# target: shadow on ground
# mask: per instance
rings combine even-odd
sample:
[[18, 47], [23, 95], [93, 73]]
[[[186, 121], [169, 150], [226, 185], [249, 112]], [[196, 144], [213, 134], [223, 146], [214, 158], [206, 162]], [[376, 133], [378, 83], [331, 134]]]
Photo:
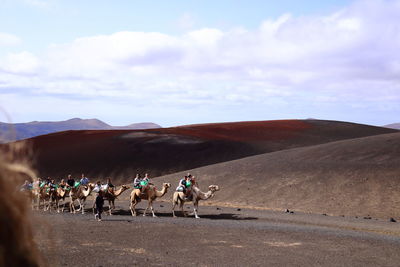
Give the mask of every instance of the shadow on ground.
[[[238, 214], [228, 213], [221, 213], [219, 214], [200, 214], [199, 216], [204, 219], [217, 220], [256, 220], [259, 218], [255, 217], [242, 217]], [[119, 210], [113, 210], [113, 215], [130, 216], [131, 214], [130, 210], [117, 209]], [[155, 212], [156, 216], [161, 217], [172, 217], [172, 212]], [[137, 214], [138, 216], [142, 216], [144, 211], [144, 209], [137, 209]], [[184, 217], [181, 211], [177, 211], [175, 212], [178, 217]], [[151, 212], [150, 214], [148, 211], [147, 216], [151, 216]], [[194, 215], [190, 214], [192, 215], [188, 215], [188, 217], [193, 217]]]

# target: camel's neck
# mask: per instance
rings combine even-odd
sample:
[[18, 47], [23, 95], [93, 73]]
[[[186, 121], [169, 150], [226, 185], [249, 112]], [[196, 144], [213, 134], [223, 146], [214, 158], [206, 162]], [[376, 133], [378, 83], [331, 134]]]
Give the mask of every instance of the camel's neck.
[[87, 190], [85, 190], [82, 186], [82, 190], [81, 188], [83, 196], [86, 197], [90, 194], [93, 188], [89, 186]]
[[123, 193], [123, 192], [127, 190], [127, 188], [121, 187], [121, 188], [116, 191], [115, 191], [114, 195], [116, 196], [114, 197], [117, 197]]
[[156, 189], [156, 197], [160, 198], [160, 197], [164, 196], [167, 192], [167, 187], [165, 186], [162, 187], [164, 188], [160, 191], [157, 191]]
[[195, 187], [193, 187], [194, 190], [198, 197], [199, 198], [203, 200], [206, 200], [210, 198], [214, 195], [212, 191], [210, 189], [209, 191], [205, 193], [200, 190], [199, 188]]

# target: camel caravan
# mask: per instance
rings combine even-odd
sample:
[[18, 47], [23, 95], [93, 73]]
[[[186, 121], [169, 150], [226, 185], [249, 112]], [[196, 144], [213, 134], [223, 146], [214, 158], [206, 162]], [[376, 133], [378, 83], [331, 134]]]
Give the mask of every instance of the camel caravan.
[[[95, 219], [101, 222], [101, 215], [103, 211], [104, 202], [108, 200], [108, 210], [107, 212], [110, 216], [115, 209], [115, 200], [123, 193], [131, 188], [129, 185], [121, 185], [118, 189], [112, 183], [110, 178], [104, 184], [98, 181], [94, 184], [89, 182], [89, 180], [83, 173], [80, 180], [75, 180], [70, 174], [65, 182], [63, 178], [58, 184], [51, 178], [44, 179], [38, 178], [31, 183], [27, 181], [22, 185], [20, 190], [27, 194], [30, 198], [32, 202], [32, 209], [38, 210], [42, 207], [44, 211], [51, 212], [55, 210], [58, 214], [66, 209], [65, 205], [68, 203], [69, 212], [74, 213], [78, 212], [85, 213], [85, 206], [87, 198], [92, 194], [96, 194], [92, 207], [95, 214]], [[178, 206], [184, 216], [192, 215], [196, 218], [200, 218], [198, 215], [198, 204], [200, 200], [206, 200], [212, 198], [219, 189], [218, 185], [210, 185], [207, 192], [201, 191], [195, 177], [189, 174], [180, 180], [172, 198], [172, 216], [176, 218], [175, 209]], [[142, 179], [138, 173], [133, 181], [132, 190], [130, 194], [130, 210], [132, 216], [137, 216], [136, 205], [143, 200], [147, 201], [147, 205], [143, 213], [145, 217], [149, 210], [153, 217], [157, 217], [154, 212], [153, 203], [157, 198], [162, 198], [168, 191], [171, 186], [171, 183], [163, 183], [161, 190], [157, 190], [156, 186], [151, 182], [147, 173]], [[186, 202], [193, 202], [193, 212], [188, 215], [183, 208]]]

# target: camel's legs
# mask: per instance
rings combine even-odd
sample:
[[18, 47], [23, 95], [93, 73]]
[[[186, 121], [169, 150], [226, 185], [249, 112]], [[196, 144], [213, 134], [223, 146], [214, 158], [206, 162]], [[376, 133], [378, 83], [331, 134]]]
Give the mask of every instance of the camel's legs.
[[111, 200], [109, 200], [109, 215], [112, 215], [112, 207]]
[[186, 216], [187, 218], [187, 215], [184, 210], [184, 204], [182, 200], [180, 203], [180, 207], [182, 212], [185, 218]]
[[200, 218], [197, 213], [198, 207], [198, 202], [196, 201], [197, 202], [193, 202], [194, 210], [195, 219], [196, 218]]
[[153, 209], [152, 201], [150, 202], [149, 200], [149, 206], [150, 206], [153, 217], [157, 217], [154, 212], [154, 207]]
[[75, 210], [74, 201], [72, 197], [71, 197], [69, 205], [70, 205], [70, 213], [75, 213], [76, 211]]
[[133, 200], [131, 196], [130, 199], [130, 209], [132, 216], [136, 216], [136, 212], [135, 208], [136, 204], [136, 200], [134, 196]]
[[47, 211], [48, 210], [48, 206], [46, 204], [46, 200], [44, 197], [43, 202], [43, 211]]
[[143, 216], [146, 216], [147, 215], [147, 211], [150, 207], [150, 209], [152, 213], [153, 217], [156, 217], [154, 213], [154, 210], [152, 205], [152, 201], [150, 200], [148, 200], [148, 205], [145, 210]]
[[172, 212], [173, 217], [176, 217], [175, 212], [175, 208], [176, 204], [175, 201], [173, 201]]
[[61, 211], [63, 214], [65, 207], [65, 200], [63, 197], [62, 202], [63, 200], [63, 206]]
[[38, 194], [37, 199], [37, 210], [41, 209], [40, 208], [40, 194]]
[[82, 214], [86, 213], [85, 212], [85, 203], [86, 199], [87, 198], [83, 199], [80, 201], [78, 200], [80, 204], [80, 209], [82, 210]]
[[58, 213], [60, 213], [60, 200], [57, 196], [56, 203], [57, 214]]
[[131, 201], [131, 205], [130, 208], [132, 216], [137, 216], [135, 207], [136, 205], [136, 203], [132, 202]]
[[79, 211], [77, 212], [81, 211], [82, 205], [81, 206], [81, 202], [79, 198], [79, 196], [76, 200], [78, 201], [78, 206], [79, 208], [75, 211]]
[[144, 216], [146, 216], [148, 208], [149, 208], [149, 202], [148, 205], [145, 209], [143, 215]]

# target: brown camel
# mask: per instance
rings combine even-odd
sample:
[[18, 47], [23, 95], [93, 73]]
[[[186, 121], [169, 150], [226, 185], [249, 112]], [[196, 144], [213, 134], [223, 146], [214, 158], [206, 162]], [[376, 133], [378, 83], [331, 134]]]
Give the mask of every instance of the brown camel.
[[152, 206], [153, 201], [157, 198], [160, 198], [166, 194], [168, 189], [171, 185], [170, 183], [163, 183], [163, 187], [161, 191], [156, 190], [156, 187], [153, 185], [148, 186], [142, 193], [140, 189], [135, 189], [131, 192], [130, 199], [131, 202], [130, 207], [131, 212], [132, 216], [137, 216], [135, 206], [142, 200], [146, 200], [148, 201], [148, 205], [145, 210], [143, 216], [146, 216], [147, 211], [150, 207], [153, 217], [157, 217], [154, 212], [153, 205]]
[[186, 197], [184, 193], [182, 192], [174, 192], [173, 197], [173, 204], [172, 211], [173, 217], [176, 217], [175, 212], [175, 208], [177, 204], [181, 208], [182, 212], [185, 217], [187, 216], [183, 209], [184, 203], [188, 201], [192, 201], [193, 202], [194, 212], [195, 218], [200, 218], [197, 213], [198, 207], [198, 202], [201, 200], [206, 200], [212, 197], [213, 197], [215, 192], [220, 190], [218, 186], [216, 185], [210, 185], [209, 187], [209, 191], [205, 193], [201, 191], [198, 187], [194, 185], [192, 188], [191, 195]]
[[[85, 211], [84, 208], [85, 202], [87, 198], [90, 194], [93, 189], [94, 189], [95, 185], [91, 183], [90, 183], [86, 186], [81, 185], [77, 187], [72, 187], [69, 192], [70, 200], [69, 207], [70, 205], [70, 212], [72, 213], [76, 213], [76, 211], [82, 211], [83, 215]], [[78, 210], [75, 210], [74, 201], [77, 200], [79, 205], [79, 206]]]
[[109, 215], [112, 215], [112, 212], [115, 208], [115, 199], [119, 196], [125, 191], [130, 188], [130, 187], [126, 185], [122, 185], [118, 190], [114, 191], [107, 190], [104, 195], [104, 200], [108, 200], [109, 204]]

